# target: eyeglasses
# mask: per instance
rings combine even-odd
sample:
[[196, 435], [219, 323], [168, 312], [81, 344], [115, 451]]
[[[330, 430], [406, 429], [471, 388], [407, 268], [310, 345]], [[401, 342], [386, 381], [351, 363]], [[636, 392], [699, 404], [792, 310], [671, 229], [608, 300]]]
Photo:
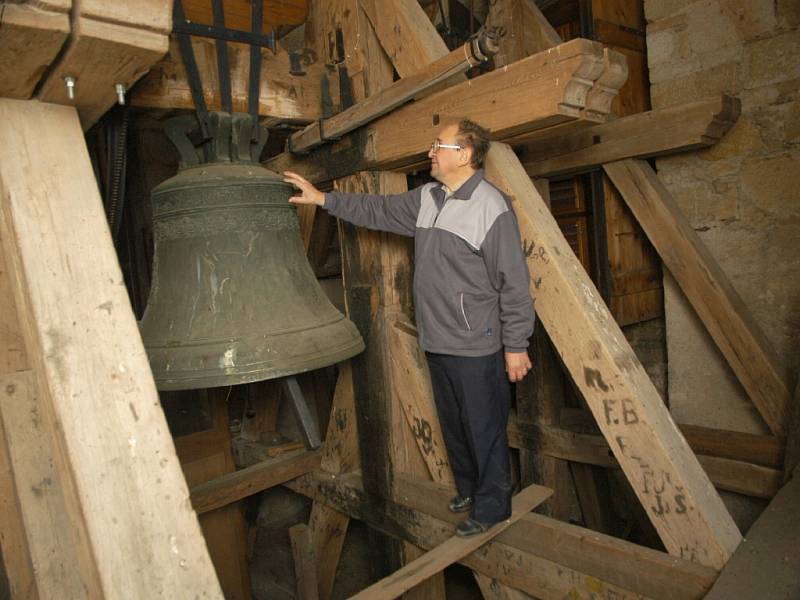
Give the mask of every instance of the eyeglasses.
[[430, 151], [432, 154], [436, 154], [440, 148], [458, 149], [457, 150], [463, 149], [463, 145], [453, 144], [447, 144], [441, 142], [437, 139], [431, 144]]

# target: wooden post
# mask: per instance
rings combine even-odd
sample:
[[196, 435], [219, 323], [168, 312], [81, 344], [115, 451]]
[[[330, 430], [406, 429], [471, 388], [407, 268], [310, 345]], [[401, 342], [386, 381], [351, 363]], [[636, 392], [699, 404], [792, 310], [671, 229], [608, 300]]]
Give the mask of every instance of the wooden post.
[[536, 310], [576, 384], [585, 398], [609, 444], [670, 553], [717, 568], [723, 566], [741, 540], [741, 535], [708, 478], [670, 416], [659, 395], [627, 341], [561, 233], [555, 221], [517, 158], [507, 145], [493, 144], [486, 162], [487, 177], [512, 197], [531, 274], [531, 293], [536, 299]]
[[304, 524], [297, 524], [289, 529], [289, 533], [294, 563], [296, 587], [296, 599], [301, 600], [315, 600], [319, 599], [315, 565], [318, 561], [315, 555], [308, 525]]
[[53, 464], [63, 490], [64, 518], [76, 542], [62, 555], [50, 556], [47, 560], [70, 560], [82, 589], [74, 594], [65, 579], [47, 577], [45, 571], [36, 572], [39, 594], [44, 597], [177, 597], [185, 594], [218, 598], [222, 596], [195, 515], [187, 501], [188, 494], [119, 269], [76, 110], [37, 102], [1, 99], [0, 110], [0, 233], [35, 391], [46, 422], [57, 423], [51, 435]]

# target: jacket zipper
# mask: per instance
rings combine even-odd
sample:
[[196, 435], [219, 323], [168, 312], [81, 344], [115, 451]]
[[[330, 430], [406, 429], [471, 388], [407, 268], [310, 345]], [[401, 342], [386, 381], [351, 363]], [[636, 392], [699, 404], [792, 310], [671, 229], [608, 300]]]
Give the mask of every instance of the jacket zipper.
[[460, 305], [463, 318], [469, 331], [473, 331], [472, 330], [471, 326], [467, 318], [464, 307], [464, 295], [462, 292], [460, 295]]

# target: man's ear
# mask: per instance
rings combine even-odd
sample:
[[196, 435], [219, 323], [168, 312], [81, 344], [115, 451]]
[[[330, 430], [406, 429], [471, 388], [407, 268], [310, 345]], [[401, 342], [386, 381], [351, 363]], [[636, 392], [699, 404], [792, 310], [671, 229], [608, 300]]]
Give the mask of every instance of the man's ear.
[[463, 154], [459, 159], [459, 166], [465, 166], [472, 163], [472, 150], [469, 148], [462, 149]]

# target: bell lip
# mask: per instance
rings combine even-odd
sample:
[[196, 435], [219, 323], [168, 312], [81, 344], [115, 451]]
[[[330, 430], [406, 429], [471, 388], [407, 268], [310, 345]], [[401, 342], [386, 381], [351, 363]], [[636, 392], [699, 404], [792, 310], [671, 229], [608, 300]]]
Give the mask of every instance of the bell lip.
[[[364, 339], [359, 336], [333, 352], [329, 350], [319, 354], [310, 356], [305, 360], [296, 364], [292, 368], [280, 369], [265, 367], [265, 362], [245, 366], [240, 370], [235, 368], [185, 372], [186, 378], [180, 378], [180, 371], [152, 371], [157, 390], [162, 391], [177, 391], [232, 386], [287, 377], [319, 369], [342, 362], [359, 354], [365, 350]], [[169, 372], [170, 377], [159, 377]], [[198, 372], [204, 376], [198, 377]]]

